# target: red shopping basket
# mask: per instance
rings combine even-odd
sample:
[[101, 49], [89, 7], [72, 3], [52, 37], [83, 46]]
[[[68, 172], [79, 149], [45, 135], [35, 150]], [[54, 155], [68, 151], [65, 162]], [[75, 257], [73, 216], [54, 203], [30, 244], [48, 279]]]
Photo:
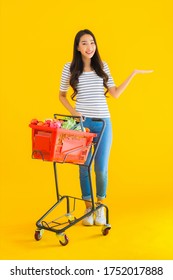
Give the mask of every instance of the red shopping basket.
[[32, 154], [33, 158], [37, 159], [48, 160], [46, 161], [66, 162], [80, 164], [84, 164], [86, 160], [93, 141], [93, 138], [97, 136], [97, 134], [93, 133], [73, 130], [69, 130], [61, 128], [54, 128], [41, 126], [30, 124], [30, 128], [32, 128]]

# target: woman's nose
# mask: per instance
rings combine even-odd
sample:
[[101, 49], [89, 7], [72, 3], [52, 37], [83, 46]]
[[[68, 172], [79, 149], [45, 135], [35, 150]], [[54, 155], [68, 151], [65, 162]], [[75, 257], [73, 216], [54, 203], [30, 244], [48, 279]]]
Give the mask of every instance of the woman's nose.
[[91, 51], [92, 50], [92, 46], [90, 44], [87, 48], [88, 51]]

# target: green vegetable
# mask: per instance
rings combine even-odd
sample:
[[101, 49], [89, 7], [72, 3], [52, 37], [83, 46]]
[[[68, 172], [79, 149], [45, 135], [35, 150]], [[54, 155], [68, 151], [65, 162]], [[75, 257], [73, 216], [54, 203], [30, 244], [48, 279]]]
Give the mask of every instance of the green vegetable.
[[76, 124], [76, 120], [75, 122], [74, 118], [69, 117], [65, 117], [64, 120], [64, 121], [61, 127], [65, 129], [72, 129], [72, 126], [73, 128]]
[[75, 127], [73, 127], [74, 130], [81, 131], [81, 126], [78, 122], [78, 125], [77, 123]]

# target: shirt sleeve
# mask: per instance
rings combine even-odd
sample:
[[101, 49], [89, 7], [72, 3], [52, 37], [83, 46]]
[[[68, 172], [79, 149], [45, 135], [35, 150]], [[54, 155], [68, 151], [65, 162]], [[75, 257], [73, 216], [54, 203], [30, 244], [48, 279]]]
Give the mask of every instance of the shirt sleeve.
[[71, 76], [70, 69], [70, 63], [66, 63], [63, 68], [60, 82], [60, 91], [67, 92], [70, 86], [70, 74]]
[[104, 72], [108, 75], [108, 83], [107, 81], [108, 88], [115, 86], [117, 85], [115, 84], [111, 74], [107, 63], [105, 62], [103, 62], [103, 68]]

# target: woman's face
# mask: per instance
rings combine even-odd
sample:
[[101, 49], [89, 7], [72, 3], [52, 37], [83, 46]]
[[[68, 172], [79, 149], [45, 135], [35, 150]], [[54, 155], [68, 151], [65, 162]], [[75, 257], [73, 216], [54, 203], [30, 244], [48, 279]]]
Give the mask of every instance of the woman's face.
[[85, 59], [91, 59], [93, 56], [95, 52], [96, 48], [96, 46], [94, 40], [92, 36], [88, 34], [84, 34], [86, 35], [81, 36], [79, 43], [78, 48], [77, 48], [79, 52], [81, 52], [82, 57]]

